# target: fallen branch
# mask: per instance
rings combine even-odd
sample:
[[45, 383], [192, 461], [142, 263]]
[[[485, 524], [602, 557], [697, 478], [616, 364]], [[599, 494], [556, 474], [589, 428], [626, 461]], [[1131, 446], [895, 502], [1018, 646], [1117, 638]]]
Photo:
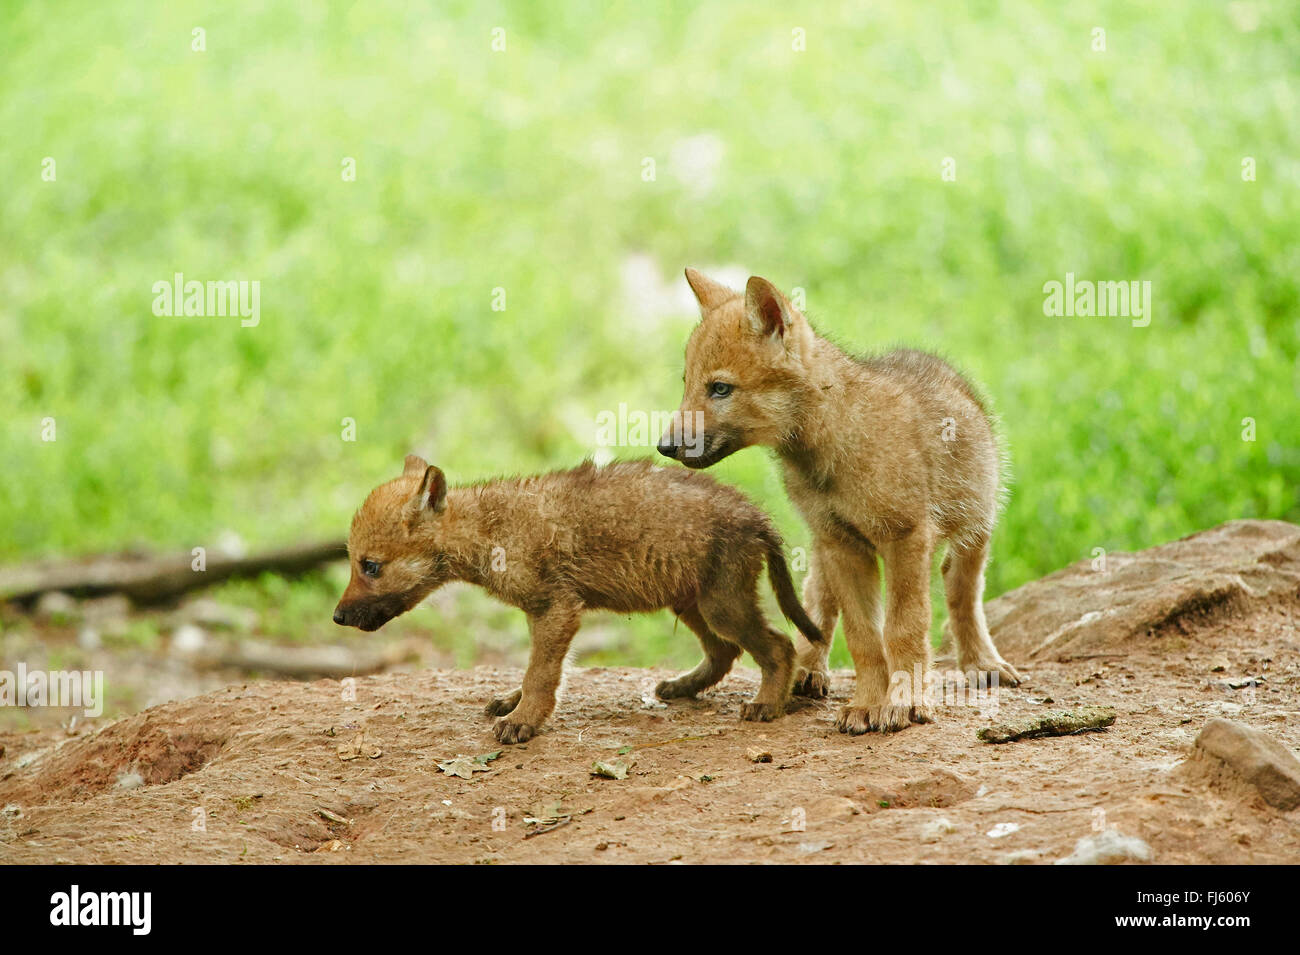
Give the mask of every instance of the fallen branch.
[[1085, 732], [1103, 730], [1114, 723], [1116, 716], [1114, 709], [1100, 706], [1083, 706], [1071, 711], [1052, 711], [983, 728], [976, 733], [979, 740], [990, 743], [1003, 743], [1023, 739], [1070, 735]]
[[410, 641], [399, 641], [374, 650], [357, 650], [334, 646], [286, 646], [248, 640], [233, 645], [217, 644], [203, 646], [191, 655], [195, 666], [204, 669], [230, 668], [297, 679], [322, 678], [339, 679], [378, 673], [390, 667], [419, 657], [418, 644]]
[[569, 824], [572, 820], [571, 816], [567, 815], [562, 817], [554, 823], [527, 831], [522, 838], [527, 839], [553, 831]]
[[113, 593], [125, 593], [136, 605], [160, 603], [188, 591], [208, 586], [236, 577], [247, 577], [269, 572], [285, 575], [301, 574], [325, 563], [346, 558], [346, 547], [341, 541], [331, 541], [286, 548], [244, 557], [213, 553], [207, 554], [204, 571], [193, 570], [193, 556], [185, 555], [164, 558], [148, 556], [107, 556], [67, 562], [27, 565], [0, 569], [0, 600], [29, 604], [45, 593], [60, 592], [79, 597], [90, 597]]
[[719, 734], [713, 734], [709, 735], [688, 735], [660, 741], [636, 744], [631, 747], [632, 750], [639, 750], [668, 745], [680, 742], [695, 741], [709, 739], [714, 735], [721, 735]]

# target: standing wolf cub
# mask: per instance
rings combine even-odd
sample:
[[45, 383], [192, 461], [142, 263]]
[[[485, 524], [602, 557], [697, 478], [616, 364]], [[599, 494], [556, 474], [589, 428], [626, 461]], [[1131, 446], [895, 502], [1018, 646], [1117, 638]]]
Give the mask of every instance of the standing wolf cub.
[[[989, 417], [973, 387], [939, 357], [904, 349], [865, 359], [854, 359], [822, 337], [769, 281], [751, 276], [742, 295], [689, 268], [685, 274], [700, 304], [702, 319], [687, 344], [683, 401], [658, 449], [692, 468], [705, 468], [750, 444], [774, 448], [788, 493], [811, 528], [814, 549], [803, 598], [826, 640], [815, 645], [800, 641], [796, 692], [823, 697], [828, 691], [827, 652], [840, 613], [856, 673], [855, 697], [839, 714], [836, 725], [844, 732], [893, 731], [934, 717], [921, 685], [929, 669], [930, 561], [939, 541], [949, 542], [943, 568], [950, 632], [962, 671], [1015, 686], [1020, 676], [999, 654], [989, 636], [982, 605], [983, 573], [998, 507], [1001, 460]], [[878, 557], [883, 565], [888, 600], [882, 629]], [[693, 448], [682, 447], [686, 416], [696, 423]]]
[[521, 688], [488, 703], [486, 714], [499, 717], [493, 731], [502, 743], [524, 742], [534, 735], [554, 709], [565, 655], [585, 610], [645, 612], [669, 607], [696, 633], [706, 657], [694, 670], [658, 685], [660, 698], [689, 697], [721, 681], [743, 649], [751, 654], [763, 673], [759, 691], [741, 710], [741, 719], [767, 721], [783, 715], [794, 681], [795, 651], [787, 635], [768, 626], [758, 603], [757, 580], [764, 562], [781, 610], [797, 626], [811, 647], [827, 642], [799, 604], [782, 552], [782, 540], [768, 518], [738, 491], [700, 475], [638, 461], [598, 467], [589, 462], [571, 470], [449, 489], [441, 470], [410, 454], [402, 476], [375, 488], [354, 517], [349, 538], [351, 580], [334, 613], [334, 622], [371, 631], [414, 607], [432, 591], [452, 579], [470, 582], [527, 613], [533, 648]]

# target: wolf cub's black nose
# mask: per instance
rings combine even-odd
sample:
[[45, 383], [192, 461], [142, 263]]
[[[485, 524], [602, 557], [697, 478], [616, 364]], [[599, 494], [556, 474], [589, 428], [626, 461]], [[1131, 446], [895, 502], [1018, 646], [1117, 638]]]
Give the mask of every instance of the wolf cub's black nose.
[[337, 625], [345, 625], [345, 616], [342, 610], [336, 609], [333, 614], [333, 620]]
[[658, 452], [663, 456], [676, 459], [678, 449], [676, 445], [670, 441], [661, 439], [657, 446]]

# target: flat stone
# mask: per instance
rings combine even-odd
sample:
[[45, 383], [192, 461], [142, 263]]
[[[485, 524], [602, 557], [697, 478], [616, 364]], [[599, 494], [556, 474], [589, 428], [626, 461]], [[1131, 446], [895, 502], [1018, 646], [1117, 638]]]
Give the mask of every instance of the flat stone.
[[1300, 806], [1300, 760], [1284, 745], [1265, 733], [1237, 721], [1215, 718], [1208, 722], [1197, 737], [1195, 748], [1226, 765], [1245, 781], [1256, 788], [1265, 802], [1287, 812]]
[[1112, 865], [1130, 862], [1150, 863], [1155, 856], [1150, 846], [1139, 838], [1125, 835], [1114, 829], [1107, 829], [1099, 834], [1079, 839], [1071, 855], [1056, 861], [1056, 865]]

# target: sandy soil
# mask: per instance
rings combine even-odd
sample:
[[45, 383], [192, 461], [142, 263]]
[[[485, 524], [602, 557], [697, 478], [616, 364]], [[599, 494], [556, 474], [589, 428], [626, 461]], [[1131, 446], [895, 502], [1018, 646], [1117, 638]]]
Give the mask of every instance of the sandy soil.
[[[1159, 863], [1300, 862], [1300, 813], [1272, 810], [1250, 789], [1213, 774], [1189, 749], [1202, 724], [1225, 715], [1262, 729], [1295, 751], [1300, 748], [1300, 647], [1294, 605], [1274, 602], [1107, 652], [1025, 664], [1026, 684], [999, 692], [996, 714], [970, 705], [944, 706], [939, 721], [889, 736], [844, 737], [832, 726], [835, 711], [852, 689], [852, 673], [837, 673], [830, 701], [798, 701], [785, 718], [773, 724], [741, 723], [738, 707], [756, 687], [757, 673], [741, 669], [701, 698], [663, 706], [645, 698], [663, 672], [619, 669], [574, 669], [560, 705], [542, 735], [522, 746], [500, 747], [480, 709], [490, 697], [519, 683], [519, 671], [493, 668], [380, 675], [356, 680], [354, 702], [338, 681], [238, 685], [152, 709], [101, 727], [0, 734], [0, 863], [431, 862], [444, 863], [1051, 862], [1070, 854], [1077, 840], [1108, 826], [1148, 842]], [[1087, 703], [1112, 705], [1119, 715], [1109, 731], [996, 745], [976, 741], [979, 728], [1012, 717]], [[440, 760], [502, 752], [468, 780], [439, 771]], [[633, 760], [625, 780], [592, 776], [595, 760]], [[1252, 675], [1266, 680], [1255, 690], [1228, 686]], [[770, 752], [771, 762], [751, 762], [751, 749]]]

